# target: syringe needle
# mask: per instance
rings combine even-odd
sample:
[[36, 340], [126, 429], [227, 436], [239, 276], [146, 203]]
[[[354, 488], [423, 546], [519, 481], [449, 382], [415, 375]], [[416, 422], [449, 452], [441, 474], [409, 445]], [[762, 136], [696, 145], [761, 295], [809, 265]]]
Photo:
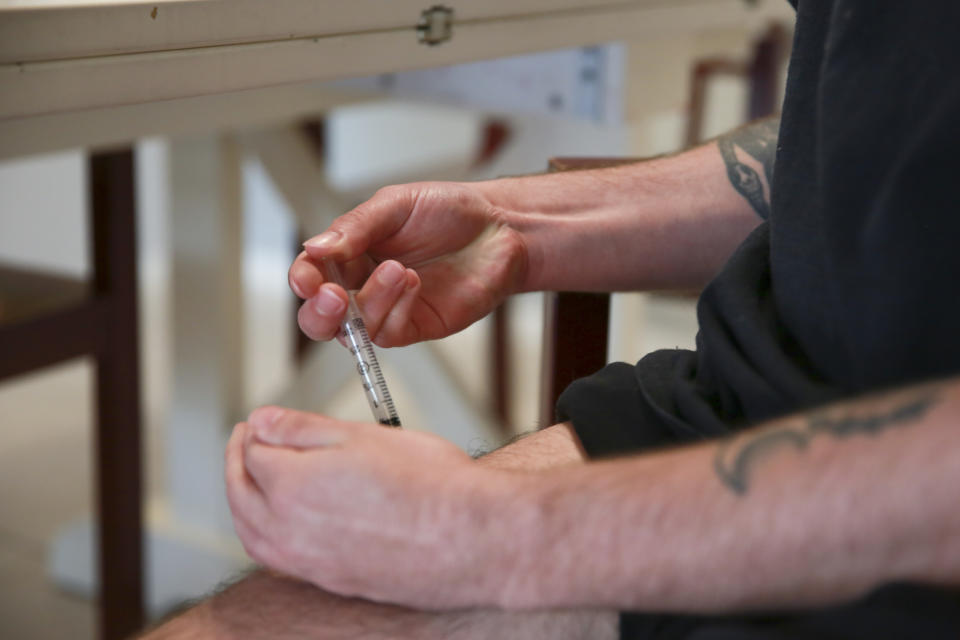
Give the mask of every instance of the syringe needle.
[[401, 423], [385, 381], [372, 344], [357, 306], [353, 293], [346, 285], [337, 263], [329, 259], [323, 259], [323, 266], [326, 279], [344, 288], [349, 298], [347, 314], [341, 326], [345, 345], [354, 357], [367, 399], [375, 419], [385, 426], [400, 427]]

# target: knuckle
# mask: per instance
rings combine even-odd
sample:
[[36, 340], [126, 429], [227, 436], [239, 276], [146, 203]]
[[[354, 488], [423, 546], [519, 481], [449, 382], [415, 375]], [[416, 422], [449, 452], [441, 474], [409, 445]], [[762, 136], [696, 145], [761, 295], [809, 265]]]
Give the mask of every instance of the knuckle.
[[271, 423], [276, 421], [276, 417], [279, 417], [278, 412], [283, 410], [282, 408], [269, 405], [265, 405], [253, 409], [249, 414], [247, 420], [249, 424], [266, 423]]
[[387, 185], [378, 189], [374, 194], [373, 198], [387, 198], [385, 199], [393, 198], [407, 190], [407, 187], [403, 185]]
[[462, 188], [451, 189], [447, 196], [452, 199], [454, 203], [462, 207], [464, 207], [472, 203], [473, 199], [472, 193], [469, 190]]
[[285, 410], [274, 422], [271, 429], [273, 435], [279, 439], [279, 441], [286, 442], [290, 434], [294, 432], [296, 428], [297, 416]]
[[[374, 209], [371, 205], [373, 198], [356, 206], [352, 210], [338, 218], [335, 223], [340, 231], [348, 230], [359, 224], [370, 215]], [[374, 198], [378, 197], [375, 194]]]

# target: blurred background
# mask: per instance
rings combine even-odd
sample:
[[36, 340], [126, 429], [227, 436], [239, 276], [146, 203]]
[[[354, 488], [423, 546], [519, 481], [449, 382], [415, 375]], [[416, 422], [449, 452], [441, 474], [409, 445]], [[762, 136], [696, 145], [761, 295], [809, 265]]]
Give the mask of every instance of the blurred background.
[[[228, 429], [254, 406], [275, 402], [349, 419], [369, 420], [369, 411], [347, 355], [337, 344], [315, 348], [297, 337], [294, 298], [287, 288], [286, 271], [299, 243], [385, 184], [422, 180], [476, 180], [544, 171], [551, 156], [646, 157], [675, 151], [744, 123], [750, 111], [751, 67], [761, 47], [776, 42], [775, 68], [765, 76], [782, 88], [791, 24], [787, 3], [772, 2], [740, 23], [679, 28], [636, 39], [435, 68], [342, 79], [310, 85], [330, 97], [328, 108], [285, 121], [136, 139], [137, 271], [144, 469], [146, 601], [148, 615], [153, 618], [207, 591], [248, 564], [233, 534], [222, 495], [220, 450]], [[83, 357], [0, 380], [0, 638], [97, 638], [92, 434], [96, 415], [93, 361]], [[493, 449], [514, 434], [538, 428], [542, 301], [538, 293], [511, 299], [507, 321], [506, 405], [495, 398], [494, 327], [486, 320], [448, 339], [420, 347], [378, 352], [405, 427], [438, 432], [472, 453]], [[81, 147], [11, 155], [0, 162], [0, 325], [23, 321], [16, 304], [35, 291], [73, 295], [59, 284], [91, 277], [87, 151]], [[636, 293], [613, 296], [609, 360], [635, 361], [657, 347], [692, 347], [696, 330], [694, 297]], [[205, 220], [204, 209], [235, 212], [230, 219]], [[41, 280], [17, 279], [26, 273], [41, 274]]]

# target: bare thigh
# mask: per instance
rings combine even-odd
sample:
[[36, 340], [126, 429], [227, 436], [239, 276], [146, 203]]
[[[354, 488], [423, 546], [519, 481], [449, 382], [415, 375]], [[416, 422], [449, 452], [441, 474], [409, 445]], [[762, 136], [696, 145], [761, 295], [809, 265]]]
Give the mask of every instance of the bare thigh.
[[618, 636], [618, 615], [614, 612], [588, 611], [558, 611], [512, 612], [496, 610], [476, 610], [445, 612], [426, 612], [332, 595], [307, 583], [263, 572], [257, 572], [143, 636], [147, 640], [210, 638], [218, 640], [255, 638], [343, 640], [361, 638], [371, 640], [401, 639], [436, 640], [496, 639], [551, 640], [615, 640]]

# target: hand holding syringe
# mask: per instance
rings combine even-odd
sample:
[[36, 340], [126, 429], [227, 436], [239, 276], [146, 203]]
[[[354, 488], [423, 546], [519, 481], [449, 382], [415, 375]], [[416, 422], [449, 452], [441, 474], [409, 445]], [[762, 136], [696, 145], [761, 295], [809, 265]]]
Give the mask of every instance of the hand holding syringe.
[[[334, 260], [349, 284], [354, 286], [367, 325], [382, 345], [401, 346], [448, 337], [491, 313], [508, 295], [533, 288], [544, 288], [544, 282], [531, 279], [530, 241], [486, 195], [484, 183], [446, 183], [430, 182], [382, 188], [369, 201], [336, 219], [327, 230], [304, 243], [304, 249], [291, 266], [289, 280], [296, 295], [305, 301], [298, 313], [298, 323], [306, 335], [315, 340], [329, 340], [343, 330], [345, 307], [350, 307], [350, 317], [357, 317], [357, 305], [351, 304], [343, 280], [328, 273], [324, 266]], [[376, 377], [363, 379], [369, 394], [378, 388]], [[368, 396], [375, 411], [382, 411], [381, 396]], [[356, 335], [357, 354], [365, 353], [363, 336]], [[372, 358], [363, 360], [368, 368]]]
[[354, 357], [367, 399], [375, 419], [381, 424], [394, 427], [400, 427], [401, 423], [385, 381], [372, 344], [357, 306], [354, 295], [347, 287], [336, 262], [324, 258], [323, 267], [329, 281], [338, 284], [349, 294], [348, 308], [341, 327], [344, 344]]

